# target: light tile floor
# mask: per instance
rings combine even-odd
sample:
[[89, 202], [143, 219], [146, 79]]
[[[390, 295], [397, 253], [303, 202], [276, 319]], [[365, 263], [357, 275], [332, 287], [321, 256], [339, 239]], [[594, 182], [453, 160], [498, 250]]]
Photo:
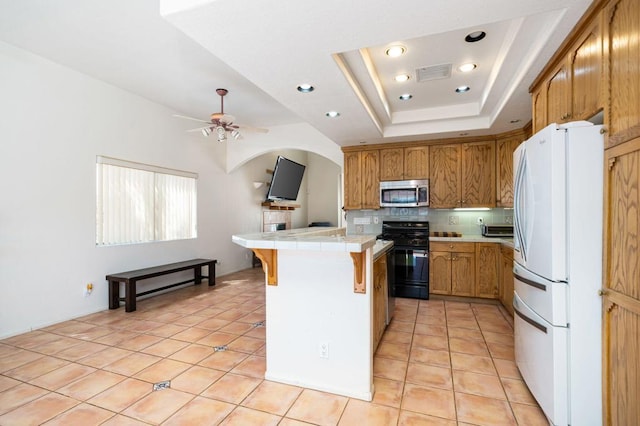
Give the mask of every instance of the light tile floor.
[[[545, 419], [521, 378], [514, 363], [513, 330], [506, 311], [497, 305], [436, 300], [398, 299], [394, 318], [384, 335], [374, 359], [375, 398], [369, 402], [264, 380], [265, 362], [264, 274], [259, 267], [218, 278], [216, 288], [209, 288], [206, 283], [139, 301], [137, 312], [125, 313], [123, 308], [101, 312], [0, 341], [0, 425], [44, 424], [49, 425], [286, 425], [546, 425]], [[171, 380], [169, 388], [153, 392], [153, 383]], [[216, 347], [225, 345], [227, 350], [215, 351]]]

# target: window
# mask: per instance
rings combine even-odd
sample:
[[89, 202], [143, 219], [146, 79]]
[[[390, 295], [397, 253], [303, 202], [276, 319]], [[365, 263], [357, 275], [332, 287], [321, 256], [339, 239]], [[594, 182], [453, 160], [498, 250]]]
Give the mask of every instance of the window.
[[98, 156], [96, 164], [97, 183], [96, 244], [101, 246], [197, 238], [197, 174]]

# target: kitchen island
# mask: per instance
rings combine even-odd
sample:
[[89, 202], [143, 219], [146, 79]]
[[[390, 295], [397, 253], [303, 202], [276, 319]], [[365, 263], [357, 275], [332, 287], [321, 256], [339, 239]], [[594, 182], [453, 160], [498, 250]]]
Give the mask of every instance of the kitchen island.
[[345, 228], [315, 228], [308, 228], [232, 236], [234, 243], [253, 250], [262, 261], [265, 272], [266, 290], [266, 379], [370, 401], [373, 395], [373, 325], [374, 321], [373, 298], [373, 260], [393, 246], [388, 242], [377, 242], [374, 235], [345, 236]]

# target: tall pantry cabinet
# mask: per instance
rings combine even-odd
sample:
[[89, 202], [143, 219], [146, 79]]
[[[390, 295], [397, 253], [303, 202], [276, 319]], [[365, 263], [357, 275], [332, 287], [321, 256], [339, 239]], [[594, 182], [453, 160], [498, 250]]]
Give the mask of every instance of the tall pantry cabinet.
[[603, 302], [603, 349], [603, 425], [640, 425], [640, 302], [640, 0], [596, 0], [531, 87], [534, 133], [552, 122], [587, 119], [601, 111], [605, 128], [605, 156], [603, 262], [603, 287], [600, 292]]

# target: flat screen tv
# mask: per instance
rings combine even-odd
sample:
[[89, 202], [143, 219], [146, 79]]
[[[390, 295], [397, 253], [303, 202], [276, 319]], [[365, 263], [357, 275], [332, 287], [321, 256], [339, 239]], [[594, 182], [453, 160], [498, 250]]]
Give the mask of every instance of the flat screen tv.
[[288, 200], [296, 200], [303, 177], [305, 166], [282, 156], [278, 156], [276, 162], [272, 179], [267, 196], [267, 201]]

